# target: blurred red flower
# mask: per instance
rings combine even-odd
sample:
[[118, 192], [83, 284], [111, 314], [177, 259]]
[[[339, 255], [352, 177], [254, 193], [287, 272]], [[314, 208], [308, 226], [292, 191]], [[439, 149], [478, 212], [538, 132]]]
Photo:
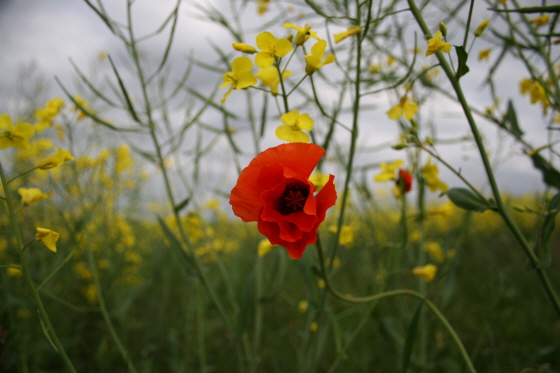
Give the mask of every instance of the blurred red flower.
[[319, 160], [326, 151], [314, 144], [296, 143], [287, 143], [266, 150], [257, 155], [241, 173], [236, 185], [231, 192], [230, 201], [234, 214], [246, 222], [258, 221], [258, 231], [269, 239], [270, 243], [284, 246], [292, 258], [300, 259], [307, 245], [316, 243], [318, 226], [325, 220], [326, 211], [336, 203], [337, 196], [333, 181], [335, 176], [330, 175], [328, 181], [318, 194], [314, 194], [317, 188], [308, 179]]
[[403, 169], [399, 169], [398, 174], [398, 178], [396, 181], [397, 186], [404, 190], [405, 194], [411, 190], [412, 186], [413, 179], [412, 175], [405, 170]]

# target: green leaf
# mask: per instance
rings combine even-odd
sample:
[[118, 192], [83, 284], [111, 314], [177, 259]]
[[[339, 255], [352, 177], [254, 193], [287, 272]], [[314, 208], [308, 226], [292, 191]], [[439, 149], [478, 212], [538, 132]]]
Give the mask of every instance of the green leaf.
[[174, 211], [177, 213], [178, 213], [188, 205], [190, 201], [190, 197], [188, 197], [174, 207]]
[[551, 263], [550, 240], [555, 227], [555, 220], [556, 216], [560, 210], [560, 193], [557, 193], [551, 200], [548, 205], [546, 214], [544, 218], [543, 224], [541, 227], [535, 250], [540, 256], [539, 264], [538, 262], [535, 268], [547, 268]]
[[550, 163], [537, 153], [530, 155], [534, 166], [542, 172], [544, 182], [548, 185], [560, 189], [560, 172], [553, 167]]
[[512, 134], [518, 138], [520, 138], [524, 133], [520, 128], [518, 122], [515, 110], [513, 104], [511, 100], [509, 100], [507, 109], [507, 113], [505, 117], [506, 123], [510, 125], [505, 127], [512, 133]]
[[413, 349], [417, 331], [422, 308], [424, 301], [422, 300], [419, 305], [412, 319], [408, 328], [405, 342], [403, 350], [403, 361], [401, 373], [406, 373], [411, 359]]
[[495, 206], [488, 201], [478, 196], [469, 190], [464, 188], [454, 188], [447, 191], [446, 194], [455, 205], [466, 210], [482, 212], [488, 209], [495, 209]]
[[469, 68], [466, 63], [466, 62], [468, 58], [468, 54], [462, 46], [455, 46], [455, 49], [457, 53], [459, 65], [456, 74], [456, 78], [459, 79], [464, 75], [468, 73], [469, 72]]

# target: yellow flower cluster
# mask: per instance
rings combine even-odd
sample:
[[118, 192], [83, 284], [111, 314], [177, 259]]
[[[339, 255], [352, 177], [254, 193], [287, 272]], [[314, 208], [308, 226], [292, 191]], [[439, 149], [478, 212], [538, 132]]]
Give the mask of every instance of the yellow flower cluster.
[[543, 110], [543, 115], [546, 115], [548, 108], [550, 105], [546, 92], [544, 88], [538, 81], [534, 81], [530, 79], [523, 79], [520, 83], [520, 91], [522, 95], [530, 94], [530, 98], [531, 104], [535, 104], [540, 102]]
[[48, 128], [52, 126], [54, 118], [58, 115], [61, 109], [65, 107], [65, 103], [60, 97], [56, 97], [46, 102], [43, 108], [40, 108], [35, 111], [35, 118], [38, 120], [35, 124], [35, 128], [37, 132], [41, 132]]
[[429, 160], [420, 170], [426, 184], [431, 192], [435, 192], [439, 190], [443, 192], [448, 191], [448, 186], [444, 182], [440, 180], [438, 176], [439, 170], [436, 164], [431, 163]]
[[283, 27], [298, 31], [295, 36], [291, 35], [287, 38], [279, 38], [267, 30], [256, 36], [256, 47], [243, 43], [232, 43], [233, 49], [246, 54], [256, 54], [254, 63], [261, 69], [256, 73], [252, 74], [253, 62], [247, 57], [239, 57], [234, 59], [231, 65], [233, 69], [223, 75], [223, 83], [220, 88], [230, 87], [221, 101], [223, 104], [234, 89], [244, 89], [257, 84], [257, 78], [261, 80], [263, 86], [268, 87], [273, 95], [277, 95], [280, 82], [291, 76], [292, 72], [284, 68], [280, 76], [279, 60], [293, 50], [293, 45], [297, 47], [301, 46], [310, 38], [316, 39], [317, 43], [311, 48], [310, 54], [305, 55], [306, 63], [306, 74], [311, 75], [324, 65], [334, 62], [335, 58], [332, 54], [323, 59], [326, 48], [326, 41], [319, 38], [316, 32], [311, 30], [311, 26], [307, 24], [303, 28], [290, 23], [285, 23]]

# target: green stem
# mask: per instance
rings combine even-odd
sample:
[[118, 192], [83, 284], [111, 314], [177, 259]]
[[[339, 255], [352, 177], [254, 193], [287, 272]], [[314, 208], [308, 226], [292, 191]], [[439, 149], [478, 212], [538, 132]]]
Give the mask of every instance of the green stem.
[[[464, 112], [472, 133], [480, 155], [494, 196], [498, 211], [527, 256], [535, 269], [548, 296], [556, 312], [560, 315], [560, 301], [545, 271], [541, 268], [537, 268], [539, 259], [529, 245], [522, 233], [509, 214], [503, 202], [493, 171], [484, 146], [483, 141], [469, 106], [464, 95], [461, 87], [452, 70], [445, 59], [442, 52], [437, 52], [436, 55], [441, 66], [450, 81]], [[431, 37], [430, 32], [419, 10], [416, 6], [413, 0], [408, 0], [409, 7], [418, 24], [426, 36]]]
[[263, 257], [258, 256], [256, 260], [255, 271], [255, 282], [254, 310], [255, 314], [254, 319], [253, 342], [253, 353], [250, 372], [257, 372], [257, 370], [259, 359], [259, 353], [261, 342], [263, 319], [263, 315], [261, 302], [262, 294], [262, 265]]
[[46, 328], [46, 332], [62, 358], [67, 368], [70, 372], [77, 373], [73, 365], [59, 339], [52, 325], [49, 317], [43, 304], [39, 294], [31, 277], [27, 260], [24, 251], [24, 246], [22, 236], [17, 222], [12, 199], [9, 192], [8, 185], [1, 162], [0, 165], [0, 176], [3, 188], [6, 195], [6, 202], [8, 209], [10, 223], [16, 239], [21, 262], [21, 265], [25, 280], [38, 307], [40, 317]]
[[118, 334], [115, 329], [107, 308], [102, 290], [99, 273], [93, 251], [90, 244], [88, 244], [86, 249], [90, 266], [92, 270], [97, 295], [97, 299], [99, 303], [100, 309], [108, 329], [118, 349], [126, 363], [129, 371], [130, 372], [136, 373], [136, 370], [132, 362], [129, 354], [122, 343]]
[[35, 170], [39, 168], [37, 165], [36, 167], [35, 167], [20, 174], [12, 178], [7, 181], [7, 184], [9, 184], [15, 180], [30, 173]]
[[366, 303], [378, 301], [382, 299], [406, 295], [422, 300], [445, 327], [458, 348], [467, 366], [468, 371], [472, 373], [477, 373], [468, 354], [460, 338], [452, 326], [446, 318], [432, 302], [423, 295], [413, 290], [403, 289], [388, 291], [369, 296], [361, 297], [346, 296], [335, 289], [328, 278], [324, 262], [324, 257], [321, 242], [318, 235], [316, 245], [321, 273], [326, 285], [326, 287], [331, 294], [340, 300], [352, 303]]
[[466, 49], [470, 27], [472, 16], [474, 5], [475, 0], [471, 0], [470, 5], [467, 22], [465, 32], [463, 44], [463, 48]]

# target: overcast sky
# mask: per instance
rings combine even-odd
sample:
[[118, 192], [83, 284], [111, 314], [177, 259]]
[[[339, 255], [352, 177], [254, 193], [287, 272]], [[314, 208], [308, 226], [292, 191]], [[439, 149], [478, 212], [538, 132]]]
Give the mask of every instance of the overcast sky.
[[[72, 87], [77, 77], [68, 59], [72, 59], [87, 74], [92, 68], [100, 51], [118, 57], [124, 54], [121, 44], [86, 4], [79, 0], [0, 0], [0, 103], [0, 110], [8, 111], [12, 107], [18, 71], [24, 66], [34, 62], [38, 70], [52, 86], [51, 96], [63, 95], [52, 79], [56, 75], [67, 87]], [[225, 51], [233, 40], [223, 29], [196, 18], [197, 11], [187, 2], [183, 2], [177, 36], [172, 55], [172, 64], [180, 67], [191, 52], [200, 60], [208, 59], [209, 63], [216, 62], [216, 54], [211, 52], [210, 42], [223, 46]], [[528, 97], [520, 97], [518, 93], [518, 82], [529, 75], [513, 60], [497, 74], [497, 84], [503, 98], [514, 97], [518, 110], [518, 114], [530, 141], [536, 146], [544, 145], [546, 139], [543, 122], [540, 118], [540, 108], [528, 105]], [[521, 193], [540, 187], [540, 175], [532, 167], [518, 147], [507, 149], [508, 158], [501, 162], [497, 172], [501, 185], [512, 192]], [[389, 106], [389, 99], [384, 96], [363, 103], [379, 105], [365, 116], [373, 125], [361, 132], [360, 145], [380, 144], [387, 140], [394, 142], [397, 132], [395, 124], [387, 118], [385, 113]], [[149, 32], [166, 17], [176, 1], [169, 0], [136, 0], [134, 22], [139, 35]], [[472, 71], [462, 79], [470, 103], [481, 109], [490, 105], [488, 93], [480, 88], [488, 63], [476, 61], [474, 57], [485, 44], [481, 43], [476, 46], [469, 64]], [[441, 138], [453, 138], [468, 134], [466, 123], [455, 105], [442, 98], [435, 103]], [[482, 183], [480, 161], [472, 145], [442, 146], [438, 148], [445, 158]], [[189, 83], [202, 91], [209, 92], [219, 83], [219, 75], [204, 75], [196, 73]], [[105, 1], [107, 9], [114, 18], [124, 20], [124, 0]], [[494, 127], [479, 120], [488, 143], [492, 145], [497, 132]], [[472, 21], [474, 25], [491, 15], [480, 1]], [[440, 167], [444, 179], [451, 186], [462, 186], [458, 179]], [[389, 150], [379, 154], [379, 161], [388, 161], [401, 157], [398, 153]], [[157, 56], [162, 46], [156, 41], [146, 43], [144, 48]], [[256, 25], [264, 20], [256, 15], [255, 6], [251, 3], [247, 9], [254, 12], [247, 22]], [[279, 144], [270, 130], [263, 147]], [[230, 110], [236, 107], [235, 91], [225, 106]], [[210, 2], [223, 7], [226, 1], [215, 0]], [[281, 33], [282, 26], [276, 26], [269, 30]], [[429, 62], [428, 57], [422, 56], [421, 65]], [[224, 94], [222, 89], [217, 95], [218, 99]], [[453, 44], [460, 44], [461, 40], [453, 40]], [[338, 133], [342, 140], [344, 134]]]

